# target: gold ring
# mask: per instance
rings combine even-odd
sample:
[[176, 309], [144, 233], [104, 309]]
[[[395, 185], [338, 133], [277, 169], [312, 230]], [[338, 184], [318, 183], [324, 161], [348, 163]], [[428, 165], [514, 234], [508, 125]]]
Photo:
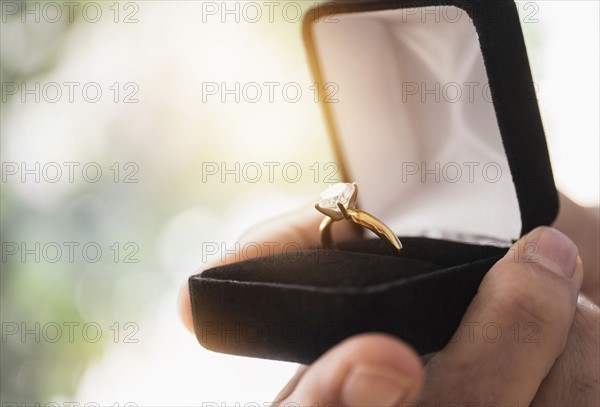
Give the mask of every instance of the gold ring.
[[395, 233], [386, 225], [381, 221], [369, 213], [356, 209], [356, 204], [358, 192], [358, 185], [354, 182], [352, 183], [338, 183], [333, 185], [321, 193], [319, 201], [315, 204], [315, 208], [326, 216], [320, 224], [321, 245], [325, 248], [330, 249], [335, 247], [331, 232], [331, 226], [334, 222], [342, 220], [349, 220], [370, 230], [382, 239], [396, 254], [402, 249], [402, 245]]

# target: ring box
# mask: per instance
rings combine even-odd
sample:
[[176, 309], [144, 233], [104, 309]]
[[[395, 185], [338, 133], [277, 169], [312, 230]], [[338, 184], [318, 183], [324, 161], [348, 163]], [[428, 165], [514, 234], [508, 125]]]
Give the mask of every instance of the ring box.
[[[395, 231], [411, 231], [399, 237], [404, 247], [399, 257], [390, 254], [382, 240], [368, 238], [338, 243], [338, 250], [305, 250], [292, 258], [284, 255], [253, 259], [209, 269], [189, 279], [194, 326], [199, 343], [209, 350], [230, 354], [304, 363], [311, 363], [334, 345], [353, 335], [368, 332], [382, 332], [399, 337], [423, 355], [440, 350], [451, 339], [487, 271], [508, 251], [512, 242], [539, 226], [552, 224], [558, 212], [558, 199], [517, 8], [513, 0], [364, 0], [339, 1], [311, 9], [304, 18], [303, 31], [310, 65], [317, 84], [332, 85], [339, 94], [323, 93], [321, 104], [344, 180], [357, 181], [361, 189], [358, 208], [365, 209], [385, 221]], [[430, 186], [415, 191], [405, 177], [415, 171], [414, 161], [406, 160], [406, 149], [431, 159], [461, 155], [468, 168], [478, 167], [465, 152], [494, 151], [503, 156], [497, 160], [507, 182], [471, 182], [473, 189], [452, 188], [453, 179], [429, 182], [430, 172], [415, 183]], [[431, 232], [443, 221], [453, 233]], [[520, 217], [521, 225], [516, 231], [504, 226]], [[510, 201], [510, 192], [514, 198], [514, 211], [504, 209]], [[420, 144], [409, 149], [407, 141], [418, 140]], [[486, 205], [476, 198], [477, 193], [488, 198]], [[431, 215], [418, 212], [426, 207], [434, 210]], [[450, 93], [457, 85], [463, 96]], [[476, 84], [485, 91], [477, 98]], [[482, 205], [460, 212], [457, 208]], [[422, 196], [430, 196], [419, 205]]]

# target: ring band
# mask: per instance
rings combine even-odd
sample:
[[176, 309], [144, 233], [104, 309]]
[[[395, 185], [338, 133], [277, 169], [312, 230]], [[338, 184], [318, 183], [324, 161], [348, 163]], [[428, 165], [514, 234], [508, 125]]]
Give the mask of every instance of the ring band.
[[321, 243], [324, 248], [331, 249], [335, 247], [332, 236], [331, 227], [334, 222], [341, 220], [349, 220], [372, 231], [378, 236], [397, 254], [402, 248], [402, 245], [398, 238], [392, 230], [380, 220], [374, 216], [366, 212], [356, 209], [356, 204], [358, 192], [358, 187], [356, 183], [339, 183], [333, 185], [321, 194], [319, 202], [315, 203], [315, 208], [326, 216], [320, 224], [320, 229]]

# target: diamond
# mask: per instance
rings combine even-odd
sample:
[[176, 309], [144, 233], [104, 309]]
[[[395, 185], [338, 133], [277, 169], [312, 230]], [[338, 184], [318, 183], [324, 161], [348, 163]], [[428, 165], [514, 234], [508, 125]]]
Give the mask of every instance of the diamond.
[[320, 194], [318, 205], [322, 208], [333, 210], [338, 213], [341, 213], [338, 206], [338, 203], [342, 204], [347, 210], [350, 201], [356, 189], [355, 185], [351, 183], [336, 183]]

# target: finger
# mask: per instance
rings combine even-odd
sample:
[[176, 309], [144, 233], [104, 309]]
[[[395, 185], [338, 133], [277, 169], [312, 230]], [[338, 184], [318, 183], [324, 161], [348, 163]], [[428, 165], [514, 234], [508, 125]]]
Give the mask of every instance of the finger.
[[551, 371], [541, 385], [534, 400], [535, 405], [547, 405], [589, 407], [600, 405], [600, 308], [584, 296], [580, 295], [574, 319], [564, 352], [560, 355]]
[[[268, 220], [256, 225], [243, 234], [238, 241], [243, 242], [255, 242], [261, 244], [268, 242], [276, 242], [284, 244], [269, 246], [273, 251], [269, 253], [276, 254], [283, 249], [285, 243], [294, 242], [301, 247], [309, 247], [318, 238], [317, 231], [317, 216], [311, 212], [299, 212]], [[194, 331], [188, 282], [187, 279], [180, 289], [178, 300], [178, 310], [181, 318], [185, 326], [192, 332]], [[197, 273], [210, 268], [231, 263], [238, 260], [238, 253], [226, 253], [226, 255], [200, 269]], [[247, 256], [252, 256], [259, 252], [248, 251]]]
[[569, 236], [577, 246], [585, 268], [584, 278], [581, 290], [585, 295], [598, 305], [600, 304], [600, 250], [598, 250], [600, 243], [600, 212], [598, 208], [583, 208], [560, 193], [560, 211], [554, 227]]
[[304, 365], [299, 365], [298, 369], [292, 378], [288, 382], [275, 398], [274, 403], [277, 403], [287, 398], [293, 391], [302, 377], [309, 367], [310, 366]]
[[539, 386], [564, 348], [575, 310], [579, 290], [583, 276], [583, 270], [576, 246], [562, 233], [550, 228], [538, 228], [522, 239], [488, 272], [481, 285], [478, 293], [469, 307], [452, 342], [434, 357], [427, 366], [427, 381], [424, 392], [425, 399], [432, 402], [478, 402], [484, 405], [491, 402], [500, 405], [525, 405], [531, 402]]
[[[270, 256], [279, 254], [284, 250], [288, 253], [296, 249], [301, 250], [317, 247], [320, 239], [319, 232], [319, 224], [323, 216], [313, 209], [309, 211], [303, 210], [281, 216], [261, 223], [252, 228], [242, 235], [239, 240], [240, 246], [252, 243], [265, 248], [262, 252]], [[193, 333], [193, 321], [188, 283], [186, 279], [180, 290], [178, 298], [178, 311], [185, 326]], [[244, 252], [243, 259], [240, 253], [229, 253], [204, 267], [199, 272], [206, 269], [235, 262], [241, 260], [246, 260], [261, 254], [258, 250], [249, 250]], [[336, 240], [345, 240], [356, 236], [356, 230], [351, 222], [335, 222], [340, 224], [334, 230], [334, 236]]]
[[412, 349], [393, 337], [381, 334], [363, 334], [346, 340], [330, 350], [306, 370], [289, 395], [276, 402], [283, 403], [294, 403], [298, 405], [321, 405], [362, 406], [398, 406], [415, 399], [422, 385], [423, 373], [419, 358]]

